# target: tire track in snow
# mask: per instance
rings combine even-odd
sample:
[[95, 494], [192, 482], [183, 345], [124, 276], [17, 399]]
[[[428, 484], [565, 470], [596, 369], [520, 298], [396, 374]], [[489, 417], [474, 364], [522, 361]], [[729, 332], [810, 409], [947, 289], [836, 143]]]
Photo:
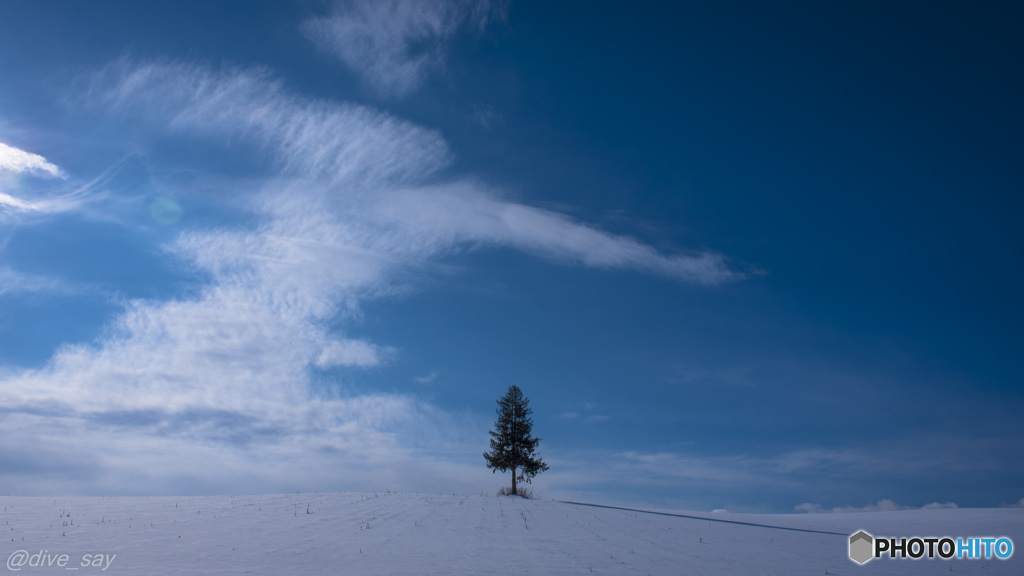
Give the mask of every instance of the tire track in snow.
[[651, 511], [639, 509], [570, 501], [559, 501], [557, 502], [574, 505], [626, 511], [657, 515], [707, 521], [781, 530], [809, 533], [836, 535], [848, 537], [849, 534], [836, 532], [790, 527], [770, 525], [736, 520], [730, 520], [718, 518], [711, 518], [699, 516], [665, 512]]

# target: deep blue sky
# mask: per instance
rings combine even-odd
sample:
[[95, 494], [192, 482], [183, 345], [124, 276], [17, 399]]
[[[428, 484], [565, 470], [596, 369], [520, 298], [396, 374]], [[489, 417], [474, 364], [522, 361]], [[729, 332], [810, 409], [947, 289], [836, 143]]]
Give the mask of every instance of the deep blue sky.
[[0, 2], [0, 234], [0, 493], [170, 493], [375, 489], [493, 491], [507, 479], [488, 474], [481, 457], [496, 398], [513, 383], [530, 396], [549, 471], [534, 482], [542, 495], [672, 507], [763, 511], [940, 503], [987, 507], [1020, 502], [1024, 480], [1022, 248], [1022, 70], [1021, 8], [1013, 3], [674, 3], [516, 2], [508, 3], [174, 2]]

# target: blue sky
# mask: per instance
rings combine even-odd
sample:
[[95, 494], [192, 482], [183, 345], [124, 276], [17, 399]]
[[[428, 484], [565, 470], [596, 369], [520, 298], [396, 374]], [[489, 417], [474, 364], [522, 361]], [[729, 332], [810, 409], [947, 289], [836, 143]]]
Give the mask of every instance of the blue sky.
[[11, 494], [184, 494], [322, 490], [492, 491], [506, 483], [482, 462], [496, 398], [515, 383], [532, 399], [541, 454], [552, 468], [533, 483], [542, 496], [676, 508], [772, 511], [1019, 504], [1024, 496], [1023, 306], [1021, 136], [1024, 132], [1019, 7], [1007, 4], [873, 3], [834, 7], [813, 3], [623, 4], [618, 3], [452, 2], [1, 3], [0, 25], [0, 492]]

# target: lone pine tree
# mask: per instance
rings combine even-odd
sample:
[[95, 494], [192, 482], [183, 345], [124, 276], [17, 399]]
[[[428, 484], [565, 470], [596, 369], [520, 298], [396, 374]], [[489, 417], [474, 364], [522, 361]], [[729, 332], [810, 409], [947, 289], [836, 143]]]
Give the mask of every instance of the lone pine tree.
[[497, 413], [498, 417], [493, 430], [489, 431], [491, 438], [490, 443], [491, 451], [483, 453], [487, 465], [493, 472], [512, 470], [512, 494], [517, 494], [516, 480], [530, 482], [533, 477], [550, 467], [534, 454], [540, 439], [531, 436], [533, 421], [531, 417], [532, 410], [529, 406], [529, 401], [518, 386], [512, 385], [498, 401]]

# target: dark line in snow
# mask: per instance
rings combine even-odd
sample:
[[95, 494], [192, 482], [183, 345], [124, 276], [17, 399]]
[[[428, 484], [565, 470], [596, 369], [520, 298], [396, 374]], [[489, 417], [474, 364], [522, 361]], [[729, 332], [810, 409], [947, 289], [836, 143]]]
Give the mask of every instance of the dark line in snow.
[[849, 534], [826, 531], [778, 526], [733, 520], [720, 519], [674, 513], [661, 512], [597, 504], [569, 501], [558, 501], [567, 504], [619, 510], [637, 512], [649, 514], [692, 519], [757, 527], [802, 532], [846, 536]]

